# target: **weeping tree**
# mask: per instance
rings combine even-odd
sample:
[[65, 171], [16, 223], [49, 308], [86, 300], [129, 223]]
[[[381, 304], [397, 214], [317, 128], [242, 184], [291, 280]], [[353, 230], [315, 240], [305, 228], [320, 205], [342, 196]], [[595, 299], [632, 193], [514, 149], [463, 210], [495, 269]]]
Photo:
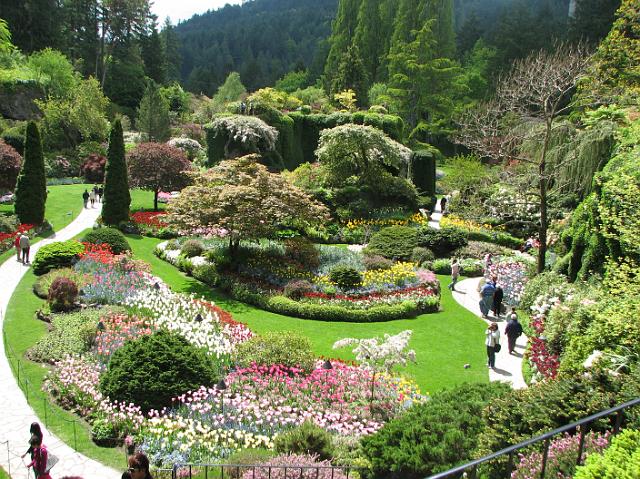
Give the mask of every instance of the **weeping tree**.
[[[548, 211], [548, 197], [552, 178], [558, 173], [558, 165], [550, 165], [548, 156], [554, 133], [558, 129], [559, 120], [571, 107], [570, 98], [587, 68], [590, 58], [584, 45], [560, 44], [553, 52], [539, 51], [515, 63], [512, 69], [498, 84], [494, 100], [479, 105], [463, 113], [458, 119], [459, 132], [453, 139], [482, 156], [506, 163], [521, 165], [525, 167], [512, 169], [518, 173], [514, 179], [520, 182], [520, 187], [529, 189], [535, 197], [540, 218], [538, 224], [538, 234], [540, 242], [537, 269], [540, 273], [544, 271], [547, 247]], [[521, 146], [530, 141], [537, 141], [541, 147], [533, 154], [529, 154]]]
[[278, 133], [276, 129], [257, 117], [242, 115], [230, 115], [216, 118], [207, 126], [208, 164], [213, 165], [224, 159], [229, 159], [255, 153], [264, 154], [275, 150]]

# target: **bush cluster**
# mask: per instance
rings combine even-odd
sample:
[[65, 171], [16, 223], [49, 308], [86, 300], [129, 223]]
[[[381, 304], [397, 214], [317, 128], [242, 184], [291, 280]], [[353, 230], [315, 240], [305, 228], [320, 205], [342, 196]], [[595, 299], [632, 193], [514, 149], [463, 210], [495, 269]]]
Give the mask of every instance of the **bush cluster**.
[[363, 280], [362, 274], [354, 268], [348, 266], [338, 265], [331, 270], [329, 276], [329, 280], [337, 285], [340, 289], [347, 290], [354, 289], [360, 286]]
[[364, 252], [368, 254], [380, 255], [387, 258], [397, 260], [408, 261], [411, 257], [414, 248], [418, 246], [417, 233], [416, 229], [406, 226], [392, 226], [381, 229], [372, 236], [368, 245]]
[[212, 363], [203, 350], [197, 348], [182, 337], [174, 333], [162, 330], [150, 335], [141, 337], [133, 341], [128, 341], [114, 353], [106, 370], [100, 380], [100, 390], [112, 400], [131, 402], [139, 406], [146, 412], [152, 409], [160, 410], [171, 405], [172, 399], [188, 391], [197, 389], [201, 386], [212, 386], [216, 380]]
[[33, 270], [35, 275], [42, 275], [54, 269], [66, 267], [73, 265], [80, 254], [84, 252], [84, 247], [80, 242], [73, 240], [69, 240], [64, 242], [56, 242], [45, 245], [38, 250], [33, 261]]
[[421, 266], [428, 264], [434, 260], [435, 258], [433, 251], [428, 248], [424, 247], [415, 247], [412, 252], [411, 257], [411, 262], [415, 263]]
[[601, 454], [594, 454], [589, 456], [586, 461], [584, 466], [578, 467], [573, 479], [628, 478], [638, 477], [637, 475], [640, 470], [640, 431], [636, 430], [626, 430], [612, 439], [610, 447]]
[[297, 300], [301, 299], [305, 293], [313, 292], [313, 284], [306, 280], [297, 279], [289, 281], [285, 286], [283, 293], [286, 297]]
[[285, 256], [299, 263], [309, 270], [314, 270], [320, 266], [320, 256], [318, 251], [310, 240], [304, 237], [296, 237], [285, 240], [284, 244], [285, 248]]
[[[481, 261], [469, 258], [460, 260], [461, 274], [467, 277], [478, 277], [484, 275], [483, 264]], [[447, 258], [440, 258], [442, 259], [437, 259], [430, 264], [430, 269], [437, 274], [451, 274], [451, 260]]]
[[522, 239], [513, 236], [507, 233], [501, 232], [470, 231], [467, 235], [468, 240], [471, 240], [492, 243], [512, 249], [520, 249], [524, 243]]
[[363, 265], [366, 270], [381, 270], [388, 269], [392, 267], [394, 263], [392, 260], [388, 259], [383, 256], [375, 254], [367, 254], [363, 256]]
[[191, 239], [186, 241], [182, 246], [181, 250], [181, 254], [187, 258], [191, 258], [201, 256], [206, 249], [201, 241], [195, 239]]
[[105, 227], [95, 229], [86, 234], [83, 239], [83, 242], [88, 242], [94, 244], [108, 244], [114, 254], [119, 254], [132, 250], [126, 238], [122, 232], [115, 228]]
[[423, 227], [417, 233], [417, 242], [419, 246], [428, 248], [434, 253], [436, 257], [447, 257], [455, 250], [467, 245], [467, 236], [465, 232], [457, 228], [451, 227], [446, 227], [441, 229], [437, 229], [429, 227]]
[[43, 299], [47, 299], [49, 295], [49, 289], [52, 283], [58, 278], [66, 278], [73, 281], [80, 289], [85, 283], [85, 279], [83, 275], [75, 272], [72, 268], [62, 268], [53, 270], [37, 278], [33, 285], [34, 294]]
[[239, 345], [236, 352], [236, 362], [241, 367], [248, 367], [253, 363], [260, 365], [269, 365], [280, 364], [291, 367], [298, 366], [307, 372], [311, 372], [315, 367], [315, 359], [309, 339], [298, 333], [287, 331], [269, 332], [259, 336], [255, 336]]
[[332, 442], [332, 437], [330, 433], [310, 420], [307, 420], [301, 425], [277, 436], [274, 442], [274, 448], [277, 453], [302, 454], [315, 455], [322, 460], [328, 460], [333, 457], [334, 449]]
[[78, 287], [73, 280], [65, 277], [58, 277], [50, 285], [48, 293], [48, 301], [52, 311], [57, 312], [67, 311], [73, 308], [78, 297], [79, 292]]

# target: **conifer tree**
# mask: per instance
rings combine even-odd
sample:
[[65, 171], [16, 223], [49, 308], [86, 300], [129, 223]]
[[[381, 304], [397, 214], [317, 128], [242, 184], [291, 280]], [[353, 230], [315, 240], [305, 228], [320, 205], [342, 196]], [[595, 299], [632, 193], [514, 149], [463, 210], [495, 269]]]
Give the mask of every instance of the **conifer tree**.
[[355, 92], [357, 101], [360, 106], [364, 106], [367, 102], [368, 98], [367, 94], [369, 81], [363, 60], [356, 45], [352, 45], [347, 50], [342, 57], [333, 80], [330, 91], [332, 96], [343, 91], [351, 89]]
[[[374, 82], [378, 77], [378, 72], [382, 43], [379, 38], [380, 16], [380, 0], [362, 0], [358, 15], [358, 20], [353, 43], [359, 50], [369, 81]], [[367, 82], [366, 89], [371, 85]]]
[[102, 218], [105, 224], [112, 225], [116, 225], [129, 219], [129, 210], [131, 199], [129, 189], [122, 126], [120, 120], [116, 119], [113, 124], [110, 134], [105, 175], [104, 197], [102, 211]]
[[170, 120], [169, 113], [170, 107], [168, 102], [160, 93], [158, 86], [151, 80], [146, 89], [138, 110], [138, 117], [137, 124], [138, 128], [147, 141], [163, 142], [168, 140], [170, 136]]
[[15, 206], [15, 212], [21, 223], [26, 223], [38, 225], [42, 224], [44, 220], [46, 196], [46, 181], [41, 139], [39, 131], [35, 122], [30, 121], [27, 126], [25, 140], [24, 160], [17, 180]]
[[175, 32], [175, 28], [171, 23], [169, 18], [167, 18], [161, 33], [162, 45], [164, 50], [166, 62], [166, 78], [169, 82], [180, 80], [180, 71], [182, 60], [180, 53], [180, 44]]
[[141, 44], [142, 48], [142, 57], [144, 64], [145, 74], [154, 81], [161, 85], [166, 81], [166, 70], [167, 62], [164, 47], [155, 25], [154, 24], [152, 30], [148, 37], [143, 37]]
[[362, 0], [339, 0], [337, 13], [332, 25], [332, 33], [329, 39], [330, 48], [325, 65], [325, 87], [326, 91], [332, 91], [333, 80], [341, 61], [346, 53], [348, 48], [352, 45], [355, 34], [357, 24], [358, 14]]

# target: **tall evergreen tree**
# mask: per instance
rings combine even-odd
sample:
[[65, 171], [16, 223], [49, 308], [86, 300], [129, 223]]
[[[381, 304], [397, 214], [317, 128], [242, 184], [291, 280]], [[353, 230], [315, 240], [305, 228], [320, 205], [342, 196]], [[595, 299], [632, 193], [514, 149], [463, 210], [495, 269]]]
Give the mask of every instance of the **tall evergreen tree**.
[[335, 74], [349, 47], [352, 45], [355, 34], [360, 7], [362, 0], [339, 0], [337, 13], [332, 25], [332, 33], [329, 40], [330, 44], [330, 48], [326, 63], [324, 72], [325, 80], [325, 89], [331, 92]]
[[86, 76], [92, 75], [98, 79], [99, 21], [101, 5], [99, 0], [66, 0], [62, 3], [61, 12], [61, 25], [64, 44], [63, 42], [62, 50], [81, 73]]
[[358, 105], [363, 106], [368, 103], [368, 92], [369, 78], [363, 61], [357, 46], [351, 45], [343, 55], [341, 59], [331, 85], [331, 94], [334, 95], [345, 90], [351, 89], [355, 92]]
[[573, 17], [569, 22], [569, 38], [575, 41], [583, 40], [592, 43], [596, 43], [603, 39], [608, 34], [615, 19], [615, 12], [620, 6], [622, 0], [577, 0], [575, 6], [575, 11]]
[[436, 46], [435, 56], [443, 58], [454, 58], [456, 51], [456, 44], [454, 22], [454, 0], [429, 0], [428, 7], [428, 17], [435, 20], [434, 29], [435, 37], [437, 41]]
[[168, 102], [160, 93], [158, 86], [151, 80], [146, 89], [138, 110], [138, 118], [136, 123], [139, 131], [141, 132], [147, 141], [156, 142], [163, 142], [168, 140], [170, 136], [170, 119], [169, 115], [170, 107]]
[[[358, 48], [369, 80], [373, 83], [378, 77], [378, 70], [382, 45], [379, 35], [379, 29], [381, 20], [380, 15], [380, 0], [362, 0], [358, 14], [358, 19], [353, 44]], [[366, 87], [367, 91], [370, 85], [368, 81]]]
[[105, 181], [102, 211], [102, 218], [105, 224], [110, 225], [116, 225], [129, 219], [129, 209], [131, 200], [128, 182], [128, 175], [126, 162], [122, 126], [120, 120], [116, 119], [113, 124], [110, 134], [107, 158], [107, 162], [105, 168]]
[[60, 12], [57, 0], [1, 0], [0, 5], [0, 17], [7, 21], [11, 30], [13, 42], [19, 49], [26, 53], [42, 50], [47, 47], [60, 48]]
[[380, 6], [380, 21], [378, 30], [380, 46], [379, 51], [379, 66], [376, 73], [376, 78], [370, 81], [385, 82], [388, 78], [388, 57], [391, 47], [391, 40], [394, 30], [394, 23], [398, 8], [398, 0], [382, 0]]
[[166, 78], [168, 82], [176, 81], [180, 80], [182, 60], [180, 53], [180, 44], [174, 27], [168, 17], [165, 21], [161, 34], [162, 45], [164, 50], [166, 63]]
[[45, 205], [47, 194], [44, 161], [40, 134], [35, 122], [30, 121], [27, 126], [25, 138], [24, 160], [17, 181], [15, 196], [15, 212], [21, 223], [26, 223], [39, 225], [44, 223]]
[[151, 32], [148, 36], [142, 38], [141, 44], [142, 48], [142, 57], [144, 64], [144, 68], [145, 74], [155, 82], [161, 85], [166, 82], [167, 61], [163, 44], [159, 34], [155, 25], [153, 25]]

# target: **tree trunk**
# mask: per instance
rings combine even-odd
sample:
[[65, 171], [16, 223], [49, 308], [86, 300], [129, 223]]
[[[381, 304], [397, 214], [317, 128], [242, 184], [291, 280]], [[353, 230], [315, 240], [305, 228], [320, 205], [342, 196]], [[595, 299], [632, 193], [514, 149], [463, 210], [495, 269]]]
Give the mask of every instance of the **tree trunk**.
[[158, 194], [159, 192], [157, 188], [154, 192], [154, 212], [157, 212], [158, 210]]
[[546, 175], [546, 153], [548, 149], [552, 129], [553, 115], [547, 121], [544, 142], [539, 163], [539, 185], [540, 203], [539, 246], [537, 265], [537, 272], [540, 273], [544, 272], [545, 266], [547, 246], [547, 230], [548, 226], [547, 207], [547, 199], [548, 181]]

